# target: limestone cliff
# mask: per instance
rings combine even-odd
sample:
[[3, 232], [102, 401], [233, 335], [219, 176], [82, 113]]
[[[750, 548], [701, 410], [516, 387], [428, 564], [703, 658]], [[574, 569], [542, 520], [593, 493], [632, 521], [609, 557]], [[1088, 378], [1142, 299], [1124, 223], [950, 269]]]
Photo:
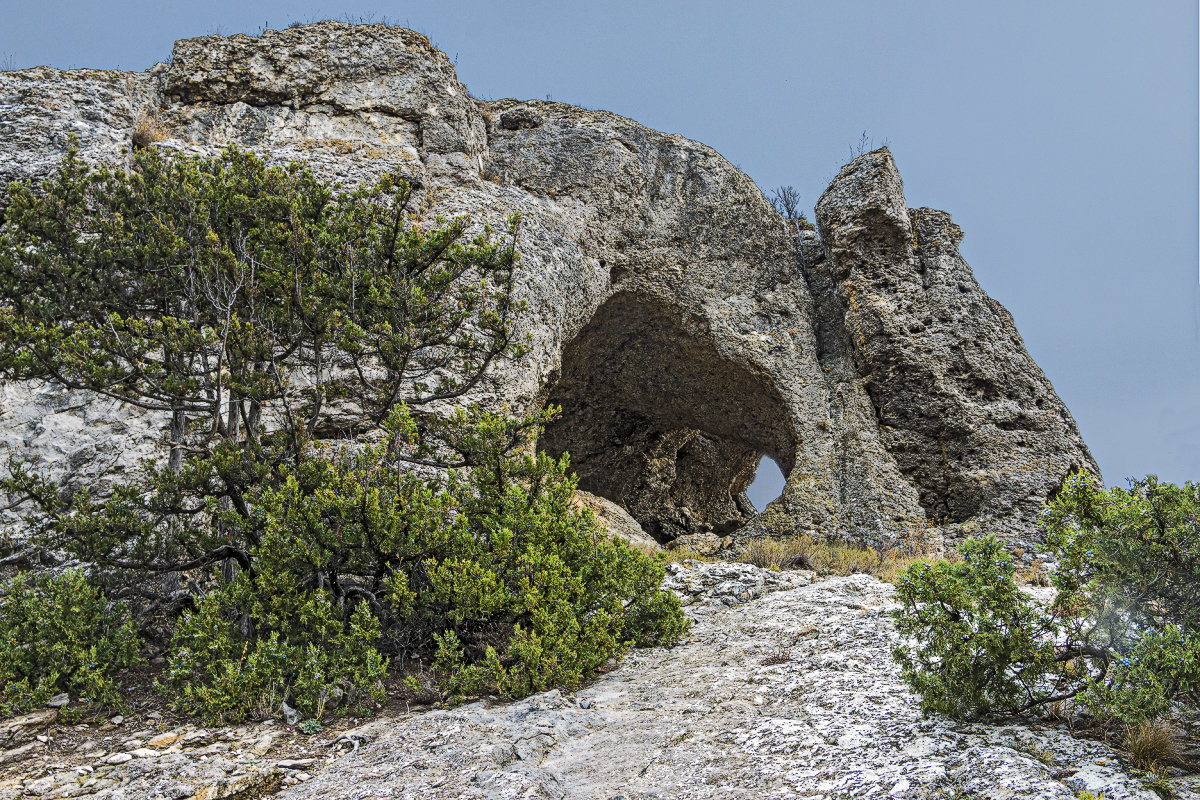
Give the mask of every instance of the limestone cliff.
[[[324, 22], [258, 36], [207, 37], [176, 42], [171, 62], [140, 73], [40, 68], [0, 74], [0, 182], [48, 175], [75, 135], [85, 159], [127, 164], [136, 131], [157, 148], [208, 154], [232, 143], [279, 162], [305, 159], [321, 175], [347, 186], [399, 168], [414, 185], [421, 215], [467, 215], [479, 226], [521, 212], [519, 291], [529, 306], [520, 324], [531, 339], [527, 357], [501, 366], [474, 399], [521, 408], [557, 402], [565, 413], [545, 434], [543, 448], [570, 452], [584, 489], [622, 505], [657, 539], [716, 548], [727, 534], [815, 532], [882, 544], [938, 524], [952, 535], [986, 528], [1021, 539], [1035, 530], [1037, 510], [1072, 468], [1097, 470], [1066, 408], [1024, 348], [1007, 312], [983, 293], [956, 250], [961, 234], [944, 212], [907, 209], [895, 164], [887, 150], [865, 154], [843, 169], [817, 206], [822, 239], [800, 248], [756, 185], [710, 148], [611, 114], [551, 102], [477, 101], [458, 80], [448, 59], [419, 34], [396, 28]], [[96, 478], [152, 446], [154, 425], [37, 386], [5, 386], [0, 394], [0, 448], [50, 461], [51, 471], [83, 468]], [[757, 517], [743, 495], [763, 453], [777, 460], [788, 480], [783, 496]], [[77, 430], [78, 438], [58, 437], [52, 430]]]

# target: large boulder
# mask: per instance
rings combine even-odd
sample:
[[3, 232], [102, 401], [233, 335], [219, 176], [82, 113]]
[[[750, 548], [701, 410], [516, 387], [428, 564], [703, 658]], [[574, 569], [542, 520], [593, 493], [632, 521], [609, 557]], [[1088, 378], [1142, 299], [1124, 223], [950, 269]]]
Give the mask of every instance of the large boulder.
[[[520, 212], [518, 291], [528, 306], [519, 323], [530, 344], [526, 357], [500, 366], [469, 400], [524, 410], [554, 402], [564, 410], [540, 443], [550, 453], [570, 452], [583, 489], [620, 505], [662, 544], [687, 536], [726, 543], [731, 536], [819, 533], [880, 545], [912, 537], [940, 538], [934, 524], [953, 530], [992, 528], [1020, 537], [1036, 531], [1035, 510], [1073, 468], [1096, 469], [1067, 412], [1025, 351], [1008, 315], [979, 289], [955, 249], [957, 230], [941, 212], [907, 210], [891, 156], [881, 150], [858, 159], [839, 175], [818, 208], [823, 241], [801, 247], [754, 183], [709, 147], [611, 114], [552, 102], [476, 101], [458, 80], [448, 59], [419, 34], [399, 28], [324, 22], [255, 36], [207, 37], [177, 42], [171, 62], [142, 73], [36, 70], [0, 73], [0, 179], [39, 179], [54, 169], [72, 133], [84, 159], [123, 166], [135, 144], [205, 154], [234, 143], [276, 162], [304, 159], [323, 177], [348, 186], [398, 168], [415, 187], [413, 211], [423, 217], [467, 215], [478, 227]], [[60, 478], [88, 457], [71, 453], [75, 438], [46, 445], [31, 425], [31, 405], [59, 407], [42, 387], [8, 386], [0, 410], [0, 443], [19, 456], [44, 460]], [[107, 424], [94, 413], [72, 413], [90, 432], [76, 441], [93, 451], [142, 452], [154, 443], [145, 426]], [[781, 497], [758, 515], [743, 495], [763, 454], [777, 461], [788, 481]]]

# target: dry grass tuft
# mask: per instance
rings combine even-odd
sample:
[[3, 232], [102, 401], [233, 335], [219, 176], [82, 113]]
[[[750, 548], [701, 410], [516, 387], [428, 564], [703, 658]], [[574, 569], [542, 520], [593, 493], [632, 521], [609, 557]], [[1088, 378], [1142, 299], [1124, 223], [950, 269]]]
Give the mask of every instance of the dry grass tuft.
[[683, 563], [689, 561], [697, 561], [709, 563], [725, 560], [720, 558], [709, 555], [705, 555], [685, 547], [678, 547], [656, 552], [663, 556], [666, 563]]
[[1063, 699], [1047, 704], [1044, 708], [1046, 718], [1057, 723], [1069, 723], [1076, 715], [1079, 709], [1072, 699]]
[[807, 535], [780, 539], [758, 538], [743, 543], [738, 561], [769, 569], [807, 569], [828, 575], [870, 574], [889, 582], [895, 582], [911, 564], [938, 558], [931, 547], [910, 541], [901, 546], [888, 549], [880, 549], [834, 541], [819, 541]]
[[696, 561], [708, 563], [712, 563], [724, 560], [710, 555], [704, 555], [685, 547], [670, 548], [650, 547], [636, 541], [628, 542], [633, 548], [646, 555], [662, 559], [664, 563], [684, 563], [690, 561]]
[[764, 666], [771, 666], [785, 664], [792, 660], [790, 651], [783, 648], [777, 648], [761, 659], [760, 664]]
[[882, 549], [836, 541], [821, 541], [809, 535], [776, 538], [764, 537], [745, 540], [732, 550], [713, 555], [705, 555], [685, 547], [679, 547], [653, 551], [640, 547], [644, 552], [664, 559], [666, 563], [681, 563], [692, 561], [709, 563], [732, 560], [772, 570], [805, 569], [824, 575], [870, 574], [894, 584], [910, 565], [946, 557], [956, 561], [956, 555], [941, 556], [932, 542], [936, 539], [931, 529], [923, 529], [904, 537], [901, 544], [887, 549]]
[[1124, 744], [1135, 765], [1147, 770], [1157, 772], [1170, 765], [1182, 761], [1183, 752], [1180, 740], [1173, 727], [1169, 723], [1161, 720], [1143, 722], [1126, 730]]
[[132, 137], [132, 144], [135, 149], [143, 149], [155, 142], [162, 141], [170, 136], [168, 129], [161, 121], [155, 112], [142, 112], [136, 119]]
[[742, 545], [738, 558], [741, 562], [768, 569], [817, 569], [808, 558], [812, 548], [812, 542], [805, 537], [803, 540], [799, 538], [783, 539], [758, 538], [747, 541]]
[[1027, 568], [1017, 573], [1016, 577], [1019, 582], [1038, 587], [1048, 587], [1052, 585], [1051, 576], [1044, 563], [1041, 559], [1035, 559]]

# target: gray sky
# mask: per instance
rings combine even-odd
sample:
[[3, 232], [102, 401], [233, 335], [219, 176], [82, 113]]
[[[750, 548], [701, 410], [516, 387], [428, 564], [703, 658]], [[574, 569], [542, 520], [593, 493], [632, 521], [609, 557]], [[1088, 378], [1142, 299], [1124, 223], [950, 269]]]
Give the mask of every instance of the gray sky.
[[409, 26], [426, 34], [454, 60], [463, 83], [478, 97], [546, 98], [607, 110], [710, 144], [766, 189], [793, 183], [809, 210], [865, 130], [875, 144], [889, 144], [903, 173], [909, 205], [947, 209], [967, 234], [961, 249], [984, 288], [1012, 312], [1025, 342], [1075, 416], [1110, 485], [1152, 472], [1170, 481], [1200, 480], [1200, 284], [1198, 278], [1197, 4], [1195, 0], [942, 2], [699, 2], [566, 0], [342, 3], [122, 1], [0, 0], [0, 65], [141, 69], [168, 57], [174, 39], [352, 15]]

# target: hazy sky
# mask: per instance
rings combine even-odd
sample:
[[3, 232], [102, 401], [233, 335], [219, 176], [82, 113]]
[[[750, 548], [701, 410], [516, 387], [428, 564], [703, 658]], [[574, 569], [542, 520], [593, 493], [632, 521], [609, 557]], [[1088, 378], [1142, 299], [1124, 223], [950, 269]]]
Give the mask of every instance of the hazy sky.
[[909, 205], [947, 209], [967, 234], [961, 249], [984, 288], [1012, 312], [1026, 345], [1069, 406], [1110, 485], [1153, 472], [1170, 481], [1200, 480], [1200, 284], [1198, 280], [1197, 4], [1195, 0], [980, 2], [669, 2], [473, 1], [322, 4], [275, 2], [91, 2], [0, 0], [0, 65], [141, 69], [168, 57], [174, 38], [284, 27], [290, 22], [354, 16], [405, 24], [426, 34], [455, 61], [462, 82], [478, 97], [546, 98], [607, 110], [710, 144], [766, 189], [793, 183], [809, 210], [865, 130], [875, 144], [889, 143], [904, 177]]

